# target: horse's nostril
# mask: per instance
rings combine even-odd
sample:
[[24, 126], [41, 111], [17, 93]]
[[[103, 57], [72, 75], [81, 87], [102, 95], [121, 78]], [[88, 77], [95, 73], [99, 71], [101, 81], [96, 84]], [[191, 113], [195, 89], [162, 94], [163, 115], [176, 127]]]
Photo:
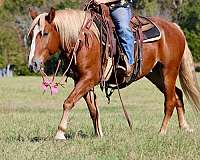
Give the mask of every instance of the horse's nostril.
[[32, 73], [33, 71], [33, 66], [31, 65], [29, 65], [29, 69]]
[[37, 59], [34, 59], [32, 63], [33, 70], [34, 72], [38, 72], [40, 69], [41, 65], [41, 61]]
[[37, 67], [37, 62], [32, 63], [34, 64], [34, 67]]

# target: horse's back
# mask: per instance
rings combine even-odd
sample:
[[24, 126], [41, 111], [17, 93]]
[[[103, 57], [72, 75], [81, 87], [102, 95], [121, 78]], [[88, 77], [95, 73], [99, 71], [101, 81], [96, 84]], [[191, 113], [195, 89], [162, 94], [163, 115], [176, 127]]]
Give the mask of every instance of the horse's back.
[[159, 60], [164, 63], [171, 61], [176, 61], [174, 60], [180, 61], [183, 55], [185, 47], [185, 37], [182, 31], [178, 25], [167, 20], [163, 19], [159, 17], [151, 17], [151, 20], [157, 25], [161, 32], [161, 38], [159, 41], [159, 52], [158, 57], [159, 55]]
[[147, 75], [156, 65], [158, 63], [159, 63], [163, 66], [169, 67], [174, 67], [179, 68], [184, 51], [185, 47], [185, 38], [183, 33], [179, 27], [175, 24], [159, 17], [148, 17], [160, 30], [161, 34], [161, 38], [159, 40], [152, 42], [143, 44], [143, 65], [141, 74], [138, 77], [138, 79], [142, 78], [142, 77]]

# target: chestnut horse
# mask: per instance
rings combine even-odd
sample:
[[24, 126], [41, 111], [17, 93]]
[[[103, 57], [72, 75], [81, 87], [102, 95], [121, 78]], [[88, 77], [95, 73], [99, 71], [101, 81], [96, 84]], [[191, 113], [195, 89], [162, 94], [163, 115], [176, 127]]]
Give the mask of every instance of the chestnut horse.
[[[200, 95], [194, 71], [193, 60], [184, 35], [180, 28], [175, 24], [157, 17], [151, 17], [151, 19], [159, 28], [161, 32], [161, 39], [157, 41], [143, 44], [143, 65], [141, 73], [138, 75], [137, 80], [145, 77], [151, 81], [164, 95], [165, 99], [164, 104], [164, 116], [160, 132], [160, 134], [165, 134], [174, 109], [176, 107], [178, 118], [180, 128], [192, 133], [192, 131], [186, 121], [184, 113], [183, 93], [176, 85], [176, 80], [179, 75], [182, 88], [185, 94], [197, 111], [200, 110]], [[77, 10], [68, 9], [55, 11], [55, 9], [51, 8], [50, 12], [38, 15], [36, 11], [30, 10], [30, 14], [33, 20], [28, 35], [32, 41], [31, 45], [31, 49], [29, 57], [29, 68], [33, 69], [36, 72], [40, 71], [47, 60], [60, 49], [68, 61], [72, 55], [74, 47], [78, 38], [79, 32], [84, 20], [87, 16], [86, 12]], [[100, 83], [101, 77], [101, 62], [100, 44], [97, 32], [93, 25], [86, 40], [81, 42], [76, 54], [76, 63], [72, 63], [71, 69], [73, 72], [73, 78], [75, 82], [75, 86], [63, 105], [63, 114], [56, 134], [55, 139], [65, 139], [65, 131], [67, 127], [67, 121], [70, 110], [74, 107], [75, 103], [82, 97], [85, 99], [92, 119], [96, 136], [103, 136], [100, 121], [100, 114], [95, 99], [94, 87]]]

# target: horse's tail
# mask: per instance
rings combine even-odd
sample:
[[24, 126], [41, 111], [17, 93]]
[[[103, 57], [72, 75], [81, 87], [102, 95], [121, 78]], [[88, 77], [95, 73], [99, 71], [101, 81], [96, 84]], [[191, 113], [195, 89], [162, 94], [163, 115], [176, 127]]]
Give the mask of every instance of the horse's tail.
[[197, 80], [195, 72], [194, 63], [193, 61], [191, 52], [188, 46], [187, 41], [185, 41], [185, 48], [181, 64], [179, 74], [180, 83], [183, 90], [188, 100], [194, 107], [196, 111], [200, 112], [200, 91]]

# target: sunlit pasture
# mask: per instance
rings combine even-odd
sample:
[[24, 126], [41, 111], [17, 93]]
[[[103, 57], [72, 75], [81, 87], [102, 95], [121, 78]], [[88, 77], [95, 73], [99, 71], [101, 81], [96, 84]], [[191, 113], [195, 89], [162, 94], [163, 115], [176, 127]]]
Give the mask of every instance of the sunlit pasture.
[[[124, 116], [117, 92], [111, 97], [111, 103], [107, 105], [107, 100], [104, 93], [103, 94], [98, 86], [96, 88], [101, 116], [102, 126], [104, 137], [100, 138], [95, 137], [91, 119], [85, 102], [81, 99], [71, 111], [68, 126], [66, 133], [67, 141], [55, 141], [54, 136], [62, 114], [62, 106], [63, 102], [73, 87], [73, 82], [69, 80], [65, 88], [59, 88], [59, 93], [52, 97], [49, 92], [43, 94], [41, 87], [41, 77], [15, 77], [13, 78], [4, 78], [0, 79], [0, 159], [12, 160], [17, 159], [21, 160], [34, 159], [40, 160], [45, 159], [61, 160], [66, 159], [78, 160], [82, 159], [97, 160], [107, 160], [126, 159], [130, 160], [137, 159], [142, 159], [183, 160], [200, 160], [200, 122], [190, 106], [185, 99], [186, 116], [189, 123], [194, 130], [194, 132], [190, 134], [180, 130], [178, 126], [177, 115], [175, 110], [168, 129], [167, 135], [163, 136], [158, 135], [164, 113], [163, 100], [163, 95], [146, 79], [141, 80], [133, 84], [127, 88], [121, 91], [123, 101], [130, 115], [131, 120], [133, 124], [133, 131], [130, 130]], [[200, 84], [200, 75], [198, 75], [199, 82]]]

